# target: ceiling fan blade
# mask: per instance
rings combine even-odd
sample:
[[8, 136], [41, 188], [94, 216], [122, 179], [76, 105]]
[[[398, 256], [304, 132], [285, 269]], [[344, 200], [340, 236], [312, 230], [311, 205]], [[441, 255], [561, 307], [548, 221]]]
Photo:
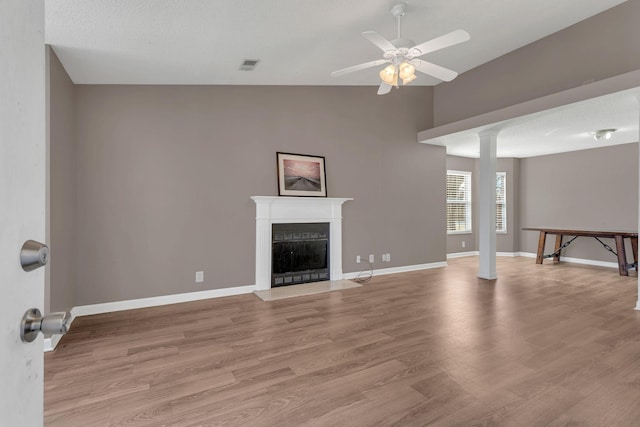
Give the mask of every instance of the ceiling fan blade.
[[470, 40], [470, 34], [463, 30], [457, 30], [418, 45], [417, 45], [410, 49], [409, 52], [414, 58], [432, 52], [451, 46]]
[[378, 33], [374, 31], [367, 31], [362, 33], [362, 35], [375, 45], [385, 52], [389, 50], [396, 50], [397, 48], [389, 41]]
[[377, 92], [377, 95], [383, 95], [388, 94], [393, 86], [388, 84], [382, 81]]
[[336, 77], [353, 72], [362, 70], [389, 62], [389, 61], [384, 59], [376, 60], [356, 65], [332, 72], [330, 76]]
[[415, 59], [410, 61], [411, 64], [415, 66], [416, 70], [434, 77], [444, 81], [450, 81], [454, 79], [458, 76], [458, 73], [454, 71], [448, 69], [420, 59]]

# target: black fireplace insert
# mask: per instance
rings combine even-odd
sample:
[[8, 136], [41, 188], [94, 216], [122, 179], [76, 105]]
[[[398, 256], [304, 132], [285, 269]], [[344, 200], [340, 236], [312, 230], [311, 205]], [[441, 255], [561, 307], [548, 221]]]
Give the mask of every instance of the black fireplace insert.
[[290, 223], [286, 224], [272, 224], [272, 277], [271, 286], [275, 287], [329, 280], [329, 245], [330, 223]]

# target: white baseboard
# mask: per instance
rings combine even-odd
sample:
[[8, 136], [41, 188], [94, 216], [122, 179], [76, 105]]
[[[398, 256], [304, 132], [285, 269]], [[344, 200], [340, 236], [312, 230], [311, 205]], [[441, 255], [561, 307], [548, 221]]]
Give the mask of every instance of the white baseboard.
[[[447, 259], [459, 258], [464, 257], [475, 256], [479, 256], [479, 251], [468, 251], [470, 252], [465, 252], [453, 253], [447, 254]], [[520, 252], [496, 252], [496, 256], [501, 257], [509, 257], [528, 256]], [[534, 259], [536, 256], [534, 253], [533, 255]]]
[[[71, 311], [71, 323], [78, 316], [83, 316], [113, 312], [172, 304], [251, 293], [257, 289], [255, 285], [244, 286], [178, 294], [105, 303], [79, 306], [73, 307]], [[448, 266], [447, 261], [372, 270], [374, 276], [391, 274], [444, 267]], [[613, 268], [619, 268], [617, 263], [566, 257], [560, 259], [565, 262]], [[46, 352], [54, 350], [62, 336], [57, 334], [44, 339], [44, 351]], [[536, 253], [520, 252], [497, 252], [495, 256], [515, 257], [519, 256], [532, 258], [536, 258]], [[458, 253], [447, 254], [447, 259], [480, 255], [478, 251], [470, 251]], [[343, 273], [343, 279], [356, 279], [361, 272]], [[636, 310], [640, 310], [640, 299], [637, 303]]]
[[517, 255], [516, 256], [532, 258], [536, 258], [537, 256], [538, 255], [534, 253], [522, 252], [515, 252], [513, 253]]
[[[78, 316], [83, 316], [113, 312], [158, 306], [216, 298], [251, 293], [257, 289], [255, 285], [210, 290], [146, 298], [80, 306], [73, 307], [70, 312], [71, 316], [71, 323]], [[55, 335], [44, 339], [44, 350], [45, 352], [54, 350], [62, 336], [60, 335]]]
[[573, 263], [586, 265], [590, 265], [604, 267], [618, 269], [619, 267], [618, 262], [607, 262], [595, 260], [582, 259], [578, 258], [574, 258], [561, 256], [560, 261], [563, 262]]
[[[446, 267], [448, 264], [445, 262], [434, 262], [436, 263], [431, 263], [388, 268], [373, 270], [373, 274], [374, 276], [391, 274], [414, 271], [437, 268]], [[354, 279], [358, 277], [363, 272], [352, 272], [343, 274], [343, 279]]]
[[639, 301], [638, 299], [637, 304], [635, 308], [635, 310], [640, 311], [640, 299]]
[[83, 316], [143, 308], [186, 302], [250, 293], [254, 292], [256, 289], [255, 285], [209, 290], [162, 296], [120, 301], [97, 304], [78, 306], [72, 309], [76, 316]]
[[[577, 264], [590, 265], [618, 269], [618, 265], [617, 262], [609, 262], [577, 258], [567, 257], [561, 256], [561, 262], [575, 263]], [[496, 256], [503, 257], [520, 257], [537, 258], [537, 253], [521, 252], [496, 252]], [[478, 251], [448, 254], [447, 255], [447, 259], [469, 256], [475, 256], [480, 255]]]
[[[563, 262], [573, 263], [585, 265], [589, 265], [603, 267], [618, 269], [619, 267], [617, 262], [609, 262], [594, 260], [585, 259], [568, 257], [561, 256], [560, 261]], [[529, 257], [532, 258], [536, 258], [538, 254], [532, 253], [522, 252], [518, 252], [519, 256]]]
[[451, 253], [446, 255], [447, 259], [451, 259], [464, 257], [477, 256], [479, 255], [479, 251], [469, 251], [467, 252]]

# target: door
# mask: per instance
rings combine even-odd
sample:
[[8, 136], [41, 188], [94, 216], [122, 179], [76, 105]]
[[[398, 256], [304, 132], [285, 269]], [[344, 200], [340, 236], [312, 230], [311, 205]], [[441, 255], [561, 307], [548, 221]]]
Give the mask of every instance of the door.
[[46, 174], [46, 116], [44, 26], [44, 6], [42, 0], [0, 0], [0, 7], [0, 385], [0, 426], [37, 426], [43, 424], [43, 342], [41, 333], [34, 342], [26, 344], [21, 341], [19, 328], [21, 319], [26, 310], [33, 307], [44, 311], [44, 268], [27, 273], [21, 269], [19, 259], [20, 249], [27, 239], [45, 242]]

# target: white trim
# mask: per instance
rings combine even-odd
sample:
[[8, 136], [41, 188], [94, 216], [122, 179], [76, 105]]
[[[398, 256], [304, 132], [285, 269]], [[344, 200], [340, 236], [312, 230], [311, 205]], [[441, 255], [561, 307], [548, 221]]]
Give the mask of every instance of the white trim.
[[[561, 256], [561, 262], [573, 263], [585, 265], [589, 265], [610, 268], [618, 269], [618, 262], [607, 262], [603, 261], [586, 259], [567, 257]], [[531, 258], [536, 258], [538, 254], [526, 252], [515, 252], [509, 255], [511, 253], [498, 253], [497, 256], [517, 256]]]
[[[561, 256], [561, 262], [573, 263], [585, 265], [589, 265], [610, 268], [618, 269], [618, 262], [609, 262], [577, 258], [567, 257]], [[520, 257], [535, 258], [538, 256], [534, 253], [524, 252], [496, 252], [496, 256], [503, 257]], [[471, 252], [466, 252], [447, 254], [447, 259], [479, 255], [479, 251], [469, 251]]]
[[465, 257], [476, 256], [480, 255], [478, 251], [469, 251], [467, 252], [450, 253], [446, 255], [447, 259], [460, 258]]
[[[477, 256], [479, 255], [479, 251], [469, 251], [467, 252], [451, 253], [447, 254], [447, 259], [460, 258], [462, 257]], [[534, 254], [527, 254], [519, 252], [496, 252], [496, 256], [501, 257], [511, 257], [526, 256], [533, 255], [533, 259], [537, 256]]]
[[562, 262], [575, 263], [577, 264], [590, 265], [618, 269], [619, 267], [618, 262], [606, 262], [602, 261], [585, 259], [566, 257], [561, 256], [560, 261]]
[[[398, 273], [416, 271], [428, 269], [439, 268], [448, 266], [447, 262], [434, 262], [436, 263], [431, 263], [388, 268], [373, 270], [373, 276], [383, 275], [394, 274]], [[363, 273], [361, 272], [352, 272], [343, 274], [343, 279], [355, 279]]]
[[342, 204], [353, 199], [349, 198], [297, 197], [263, 196], [250, 196], [256, 205], [256, 257], [255, 282], [256, 290], [266, 290], [271, 288], [272, 227], [273, 223], [303, 223], [326, 222], [330, 223], [329, 253], [330, 281], [343, 279], [342, 272]]
[[[70, 311], [71, 317], [69, 329], [75, 317], [114, 312], [126, 310], [144, 308], [209, 299], [251, 293], [257, 289], [255, 285], [217, 289], [202, 291], [146, 298], [80, 306], [73, 307]], [[44, 339], [44, 351], [47, 352], [54, 350], [61, 339], [62, 335], [54, 335]]]
[[518, 256], [532, 258], [536, 258], [538, 254], [526, 252], [514, 252], [515, 256]]
[[72, 311], [75, 311], [75, 316], [83, 316], [113, 312], [158, 306], [216, 298], [235, 295], [251, 293], [257, 289], [254, 285], [236, 287], [210, 290], [146, 298], [88, 305], [74, 307]]
[[[70, 312], [71, 316], [70, 328], [74, 319], [78, 316], [83, 316], [158, 306], [216, 298], [251, 293], [257, 290], [255, 285], [244, 286], [178, 294], [121, 301], [73, 307]], [[373, 270], [374, 276], [439, 268], [448, 266], [447, 262], [430, 263]], [[614, 268], [618, 268], [617, 263], [605, 262], [601, 261], [561, 257], [562, 261], [574, 263]], [[57, 334], [44, 339], [44, 351], [47, 352], [55, 349], [62, 336]], [[525, 252], [497, 252], [496, 256], [515, 257], [521, 256], [523, 257], [536, 258], [536, 254]], [[478, 250], [458, 253], [447, 254], [447, 259], [479, 255]], [[356, 279], [361, 272], [343, 273], [343, 279]], [[640, 310], [640, 300], [638, 300], [636, 310]]]

